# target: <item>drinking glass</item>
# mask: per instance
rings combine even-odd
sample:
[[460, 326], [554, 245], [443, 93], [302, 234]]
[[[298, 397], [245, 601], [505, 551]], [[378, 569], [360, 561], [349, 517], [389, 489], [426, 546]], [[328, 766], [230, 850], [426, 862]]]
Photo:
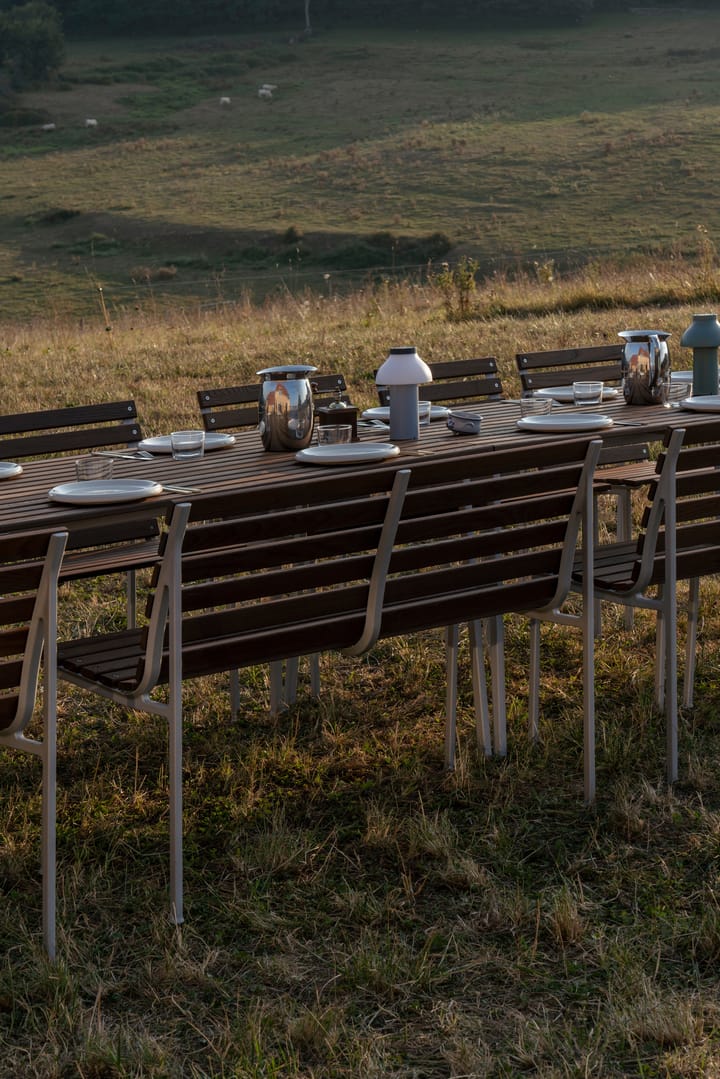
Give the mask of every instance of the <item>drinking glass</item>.
[[551, 412], [553, 403], [551, 397], [543, 397], [529, 396], [520, 398], [520, 409], [522, 417], [526, 417], [546, 415]]
[[88, 455], [78, 458], [75, 463], [77, 481], [85, 481], [107, 479], [112, 476], [114, 463], [112, 458], [104, 457], [98, 455], [88, 454]]
[[601, 381], [577, 381], [573, 383], [573, 399], [575, 405], [600, 405], [602, 402], [602, 398], [604, 383]]
[[317, 439], [318, 445], [332, 445], [346, 443], [350, 443], [352, 439], [352, 425], [322, 425], [317, 427]]
[[202, 430], [183, 430], [170, 433], [172, 457], [177, 460], [187, 460], [203, 457], [206, 433]]

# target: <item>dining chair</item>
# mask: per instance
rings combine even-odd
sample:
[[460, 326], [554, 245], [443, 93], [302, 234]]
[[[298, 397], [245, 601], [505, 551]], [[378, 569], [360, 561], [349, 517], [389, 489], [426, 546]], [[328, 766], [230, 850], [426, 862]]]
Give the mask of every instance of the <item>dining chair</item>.
[[322, 483], [310, 477], [295, 484], [254, 489], [252, 499], [244, 492], [199, 496], [191, 504], [176, 504], [162, 561], [156, 568], [145, 630], [132, 629], [62, 642], [58, 649], [59, 678], [137, 711], [163, 716], [169, 724], [170, 856], [171, 915], [176, 924], [183, 922], [182, 846], [182, 730], [184, 681], [318, 651], [341, 650], [353, 655], [366, 651], [378, 637], [388, 563], [409, 477], [408, 470], [377, 470], [355, 476], [330, 476]]
[[[132, 450], [142, 438], [135, 401], [126, 400], [65, 407], [14, 414], [0, 415], [0, 456], [7, 460], [69, 455], [73, 453], [113, 449]], [[155, 518], [149, 514], [145, 519], [98, 527], [71, 534], [61, 573], [61, 583], [123, 571], [126, 575], [128, 623], [134, 625], [137, 615], [137, 571], [151, 567], [157, 559], [159, 528]]]
[[[507, 614], [551, 613], [560, 608], [569, 592], [578, 538], [582, 533], [586, 567], [589, 571], [594, 543], [592, 481], [602, 442], [585, 438], [541, 444], [486, 454], [415, 463], [390, 565], [380, 637], [402, 635], [428, 628], [450, 628], [447, 652], [448, 680], [453, 677], [456, 658], [452, 639], [454, 627], [466, 623], [471, 629], [471, 662], [478, 747], [484, 754], [505, 755], [507, 746], [502, 619]], [[589, 583], [584, 590], [581, 616], [584, 646], [584, 799], [591, 803], [595, 794], [594, 717], [594, 599]], [[482, 629], [490, 632], [493, 731], [491, 735], [482, 683]], [[445, 746], [446, 764], [452, 763], [456, 738], [455, 711], [446, 710]]]
[[[65, 530], [50, 534], [38, 532], [1, 536], [0, 541], [0, 686], [0, 746], [39, 757], [42, 765], [41, 858], [43, 939], [49, 957], [54, 960], [56, 948], [56, 793], [57, 721], [55, 652], [57, 637], [57, 588], [61, 562], [67, 539]], [[42, 688], [42, 735], [39, 739], [26, 733], [36, 711], [36, 701], [40, 684]]]
[[[437, 405], [459, 405], [501, 398], [504, 392], [495, 356], [486, 356], [428, 363], [434, 380], [419, 387], [421, 398]], [[495, 666], [502, 661], [502, 652], [498, 650], [497, 643], [502, 631], [501, 622], [491, 624], [474, 623], [468, 626], [471, 648], [474, 697], [485, 716], [476, 720], [482, 726], [487, 724], [488, 706], [482, 659], [482, 642], [484, 637], [488, 642], [491, 665], [495, 682], [502, 678], [502, 671]], [[447, 677], [446, 715], [448, 724], [452, 728], [457, 709], [457, 683], [455, 675], [459, 651], [459, 625], [447, 627], [445, 644]], [[447, 739], [445, 764], [448, 771], [455, 767], [455, 740], [451, 736]], [[377, 386], [379, 404], [386, 408], [389, 404], [389, 391], [387, 387]]]
[[[622, 393], [623, 365], [625, 342], [621, 341], [616, 344], [548, 350], [517, 352], [515, 359], [523, 396], [556, 387], [571, 387], [574, 381], [603, 381], [613, 392]], [[603, 495], [615, 498], [615, 528], [618, 541], [628, 540], [632, 532], [632, 492], [641, 490], [655, 481], [655, 471], [648, 443], [630, 438], [624, 442], [614, 442], [612, 446], [603, 447], [595, 487], [596, 504]], [[625, 618], [626, 628], [630, 628], [633, 620], [632, 609], [628, 607]], [[600, 519], [596, 512], [596, 525]]]
[[[237, 429], [258, 426], [258, 405], [262, 384], [257, 382], [238, 386], [203, 389], [197, 390], [197, 399], [203, 425], [206, 431]], [[297, 698], [298, 661], [296, 656], [286, 661], [280, 660], [270, 665], [270, 711], [274, 715]], [[348, 404], [350, 400], [345, 379], [342, 373], [313, 375], [311, 379], [314, 405], [319, 405], [337, 402]], [[320, 695], [319, 656], [309, 656], [310, 674], [310, 691], [315, 697]], [[239, 706], [239, 683], [237, 673], [231, 673], [230, 686], [232, 713], [236, 717]]]
[[[707, 445], [686, 450], [682, 442], [689, 432], [677, 427], [666, 437], [664, 447], [656, 462], [656, 482], [650, 488], [637, 536], [633, 539], [599, 544], [594, 549], [591, 578], [595, 598], [627, 607], [648, 609], [656, 612], [655, 688], [656, 702], [666, 715], [666, 770], [668, 782], [675, 782], [678, 772], [677, 721], [677, 660], [676, 656], [677, 612], [676, 582], [679, 576], [689, 577], [698, 573], [702, 564], [710, 573], [720, 570], [720, 541], [716, 535], [718, 507], [720, 503], [720, 444], [716, 443], [710, 452]], [[529, 729], [531, 738], [537, 738], [540, 703], [540, 621], [544, 619], [574, 624], [572, 617], [555, 617], [559, 612], [548, 612], [543, 616], [534, 617], [531, 626]], [[576, 591], [581, 585], [580, 566], [576, 561], [572, 586]]]

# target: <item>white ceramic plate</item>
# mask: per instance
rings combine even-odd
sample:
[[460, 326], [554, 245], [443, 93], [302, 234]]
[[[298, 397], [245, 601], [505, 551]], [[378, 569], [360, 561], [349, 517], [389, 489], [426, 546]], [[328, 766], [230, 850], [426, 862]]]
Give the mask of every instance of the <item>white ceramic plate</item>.
[[[534, 396], [541, 397], [549, 397], [561, 403], [573, 403], [574, 399], [572, 385], [567, 386], [549, 387], [539, 389], [534, 392]], [[610, 400], [616, 398], [620, 391], [614, 387], [603, 387], [602, 400]]]
[[[362, 414], [362, 418], [379, 420], [389, 424], [390, 410], [389, 406], [378, 406], [365, 410]], [[446, 420], [448, 413], [448, 408], [440, 405], [430, 405], [430, 421]]]
[[0, 479], [10, 478], [22, 474], [22, 466], [13, 462], [0, 462]]
[[681, 409], [703, 412], [720, 412], [720, 395], [707, 395], [705, 396], [691, 396], [684, 399], [680, 402]]
[[326, 466], [338, 466], [382, 461], [399, 455], [400, 451], [398, 446], [387, 443], [356, 443], [322, 446], [310, 446], [295, 454], [295, 460], [302, 464]]
[[[138, 448], [151, 452], [161, 454], [172, 452], [171, 442], [169, 434], [144, 439], [138, 444]], [[230, 447], [235, 444], [235, 436], [220, 432], [207, 432], [205, 436], [205, 450], [212, 450]]]
[[61, 484], [51, 489], [48, 495], [51, 501], [77, 505], [107, 504], [137, 501], [161, 494], [164, 489], [161, 484], [151, 480], [112, 478], [101, 480], [77, 481]]
[[590, 431], [608, 428], [613, 425], [613, 419], [605, 415], [590, 413], [559, 413], [552, 415], [526, 416], [517, 421], [516, 426], [522, 430], [541, 432], [552, 432], [561, 433]]

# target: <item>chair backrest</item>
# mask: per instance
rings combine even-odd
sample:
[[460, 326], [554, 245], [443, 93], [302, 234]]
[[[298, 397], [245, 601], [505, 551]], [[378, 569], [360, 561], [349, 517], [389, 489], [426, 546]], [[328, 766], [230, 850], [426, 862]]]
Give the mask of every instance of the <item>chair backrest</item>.
[[[183, 672], [189, 676], [316, 651], [340, 649], [355, 654], [370, 647], [375, 639], [513, 610], [530, 610], [557, 603], [568, 591], [577, 536], [600, 442], [574, 439], [563, 444], [534, 446], [531, 456], [526, 449], [413, 463], [405, 499], [393, 488], [394, 468], [385, 468], [254, 493], [252, 511], [238, 501], [234, 508], [217, 498], [192, 503], [191, 517], [201, 523], [187, 527], [182, 556]], [[392, 543], [385, 583], [373, 599], [381, 604], [381, 621], [369, 619], [366, 610], [378, 553]], [[208, 511], [225, 514], [216, 520], [200, 520]], [[394, 535], [398, 508], [403, 511]]]
[[[567, 595], [582, 513], [588, 502], [600, 441], [583, 438], [475, 455], [463, 454], [413, 462], [412, 471], [389, 464], [351, 473], [311, 476], [291, 484], [255, 488], [252, 493], [198, 495], [192, 502], [179, 565], [171, 565], [179, 546], [163, 558], [147, 611], [150, 620], [145, 657], [136, 655], [129, 668], [125, 652], [108, 660], [102, 648], [95, 669], [75, 667], [75, 673], [137, 692], [179, 678], [172, 660], [181, 654], [182, 678], [190, 678], [321, 651], [341, 650], [358, 655], [378, 639], [512, 611], [529, 611], [557, 605]], [[173, 578], [181, 574], [180, 602], [173, 602]], [[163, 620], [170, 609], [170, 630], [166, 635]], [[73, 649], [63, 649], [63, 670]]]
[[[696, 425], [688, 425], [684, 433], [683, 441], [676, 467], [675, 514], [674, 540], [676, 555], [676, 575], [678, 579], [690, 579], [720, 573], [720, 428], [716, 421]], [[658, 578], [663, 570], [658, 567]]]
[[559, 444], [547, 444], [437, 462], [420, 462], [414, 466], [386, 586], [381, 638], [513, 612], [534, 611], [559, 606], [569, 591], [573, 560], [585, 509], [591, 499], [592, 479], [601, 444], [598, 440], [573, 440]]
[[[437, 362], [429, 364], [433, 377], [432, 383], [423, 384], [420, 388], [420, 398], [436, 403], [448, 404], [475, 401], [502, 397], [503, 390], [496, 357], [486, 357]], [[380, 404], [386, 406], [389, 402], [389, 392], [386, 387], [378, 386], [377, 390]]]
[[[239, 386], [197, 390], [197, 399], [205, 431], [223, 430], [233, 428], [258, 426], [258, 403], [262, 383], [252, 383]], [[313, 387], [313, 401], [317, 406], [337, 399], [338, 393], [342, 402], [349, 403], [344, 376], [339, 373], [324, 375], [313, 375], [310, 380]]]
[[[58, 575], [68, 533], [59, 532], [51, 535], [44, 533], [25, 533], [0, 537], [0, 657], [0, 745], [7, 737], [21, 735], [33, 715], [42, 654], [53, 656], [56, 640], [56, 595]], [[45, 693], [54, 700], [54, 683], [45, 687]], [[54, 663], [49, 664], [52, 679]]]
[[142, 438], [135, 402], [130, 400], [77, 406], [0, 416], [0, 455], [7, 459], [32, 457], [92, 450], [101, 447], [134, 445]]
[[529, 393], [535, 390], [555, 386], [567, 386], [578, 380], [598, 380], [614, 383], [620, 382], [622, 378], [623, 341], [615, 345], [597, 346], [530, 352], [526, 351], [517, 353], [515, 359], [523, 393]]

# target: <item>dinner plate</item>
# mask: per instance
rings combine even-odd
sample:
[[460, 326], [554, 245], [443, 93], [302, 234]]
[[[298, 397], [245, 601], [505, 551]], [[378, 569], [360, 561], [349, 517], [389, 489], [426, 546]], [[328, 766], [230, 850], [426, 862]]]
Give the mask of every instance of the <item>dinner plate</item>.
[[51, 501], [77, 505], [108, 504], [142, 500], [162, 493], [163, 485], [154, 481], [138, 479], [109, 478], [99, 480], [66, 482], [53, 488], [47, 493]]
[[566, 413], [562, 413], [522, 417], [515, 423], [520, 430], [560, 433], [592, 431], [614, 426], [612, 418], [601, 414], [589, 413]]
[[399, 455], [400, 451], [398, 446], [388, 443], [359, 442], [355, 443], [321, 446], [310, 446], [296, 453], [294, 458], [298, 463], [323, 466], [338, 466], [382, 461]]
[[[146, 438], [139, 442], [138, 448], [144, 450], [155, 453], [165, 453], [170, 454], [172, 451], [170, 435], [163, 435]], [[207, 432], [205, 436], [205, 451], [231, 447], [236, 440], [234, 435], [218, 432]]]
[[[574, 399], [572, 385], [547, 387], [536, 390], [533, 395], [539, 397], [549, 397], [561, 403], [573, 403]], [[619, 394], [619, 390], [614, 387], [603, 387], [602, 400], [610, 400], [616, 398]]]
[[0, 479], [2, 479], [14, 477], [22, 473], [22, 466], [13, 462], [0, 462]]
[[[362, 414], [362, 418], [379, 420], [389, 424], [390, 412], [390, 406], [378, 406], [365, 410]], [[448, 414], [448, 407], [437, 405], [430, 405], [430, 421], [446, 420]], [[421, 406], [424, 403], [420, 402]]]
[[700, 396], [691, 396], [683, 399], [680, 403], [680, 407], [687, 410], [703, 412], [720, 412], [720, 395], [702, 395]]

